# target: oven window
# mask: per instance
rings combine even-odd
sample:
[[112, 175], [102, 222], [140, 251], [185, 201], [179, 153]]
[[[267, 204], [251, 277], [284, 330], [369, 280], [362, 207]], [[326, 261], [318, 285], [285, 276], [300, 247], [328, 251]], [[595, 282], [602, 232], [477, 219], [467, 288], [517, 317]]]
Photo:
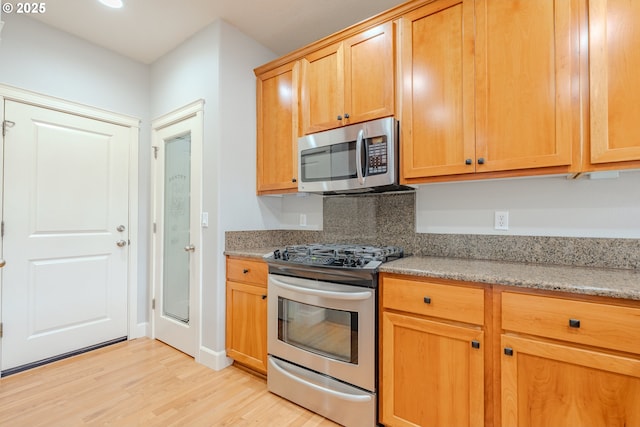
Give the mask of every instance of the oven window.
[[334, 359], [354, 364], [358, 364], [358, 313], [332, 309], [310, 305], [278, 297], [278, 339], [296, 347]]

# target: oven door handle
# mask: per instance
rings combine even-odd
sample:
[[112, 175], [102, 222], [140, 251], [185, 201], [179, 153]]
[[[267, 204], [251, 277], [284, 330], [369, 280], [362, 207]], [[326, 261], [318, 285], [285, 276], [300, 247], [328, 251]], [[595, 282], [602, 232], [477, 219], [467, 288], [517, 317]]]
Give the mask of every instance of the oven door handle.
[[323, 393], [328, 394], [343, 400], [359, 403], [369, 402], [373, 398], [369, 395], [358, 395], [350, 394], [338, 391], [325, 387], [316, 384], [308, 381], [289, 372], [282, 367], [278, 365], [275, 359], [269, 358], [270, 365], [280, 373], [292, 380]]
[[276, 285], [280, 287], [291, 291], [324, 298], [330, 298], [340, 300], [348, 300], [352, 301], [369, 299], [373, 295], [371, 291], [353, 292], [340, 292], [320, 290], [297, 286], [288, 284], [280, 280], [270, 276], [270, 280]]

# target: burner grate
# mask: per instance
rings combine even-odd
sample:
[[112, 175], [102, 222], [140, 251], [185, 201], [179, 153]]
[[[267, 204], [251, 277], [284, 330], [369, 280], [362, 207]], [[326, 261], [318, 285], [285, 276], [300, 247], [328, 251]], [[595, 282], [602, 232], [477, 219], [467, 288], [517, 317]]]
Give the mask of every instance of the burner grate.
[[292, 245], [286, 246], [283, 252], [274, 253], [276, 259], [281, 259], [288, 262], [303, 264], [320, 265], [327, 265], [343, 267], [361, 267], [373, 261], [384, 262], [399, 258], [403, 256], [403, 252], [402, 248], [391, 246], [380, 247], [364, 245], [340, 244], [307, 244], [305, 245]]

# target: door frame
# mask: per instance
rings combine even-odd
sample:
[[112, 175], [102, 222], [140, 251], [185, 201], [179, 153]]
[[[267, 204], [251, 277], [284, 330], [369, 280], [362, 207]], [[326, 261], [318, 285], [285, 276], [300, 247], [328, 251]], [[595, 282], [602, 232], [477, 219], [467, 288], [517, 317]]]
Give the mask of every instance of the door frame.
[[[158, 131], [168, 126], [196, 117], [196, 122], [191, 132], [192, 137], [191, 142], [191, 167], [199, 178], [196, 182], [191, 182], [192, 193], [191, 198], [196, 198], [197, 204], [199, 231], [191, 240], [197, 249], [190, 257], [197, 257], [197, 269], [196, 274], [197, 290], [194, 296], [194, 306], [190, 308], [190, 318], [194, 319], [193, 325], [195, 340], [195, 349], [194, 358], [197, 363], [201, 361], [202, 338], [201, 334], [202, 282], [203, 250], [202, 245], [203, 238], [202, 226], [203, 199], [202, 164], [202, 157], [204, 141], [204, 99], [199, 99], [152, 120], [151, 133], [151, 156], [153, 157], [159, 143], [158, 138]], [[152, 165], [150, 169], [151, 195], [150, 222], [150, 244], [151, 252], [149, 266], [149, 271], [151, 294], [149, 301], [149, 314], [151, 326], [151, 338], [156, 338], [155, 318], [154, 309], [160, 309], [151, 305], [153, 300], [160, 303], [156, 294], [157, 282], [159, 278], [156, 269], [156, 263], [159, 255], [156, 250], [156, 241], [158, 234], [153, 230], [157, 223], [157, 184], [157, 169], [163, 166], [152, 159]]]
[[[139, 262], [138, 257], [139, 247], [139, 229], [138, 218], [139, 206], [138, 197], [139, 191], [138, 168], [138, 155], [140, 124], [140, 119], [133, 117], [105, 110], [7, 85], [0, 84], [0, 124], [4, 119], [4, 100], [11, 100], [44, 108], [85, 117], [126, 127], [129, 129], [129, 167], [128, 171], [129, 187], [128, 201], [129, 209], [128, 215], [129, 227], [129, 233], [127, 287], [128, 305], [127, 310], [128, 340], [146, 336], [146, 327], [145, 322], [138, 322], [138, 274]], [[4, 138], [0, 133], [0, 210], [4, 199], [3, 188], [4, 166]], [[2, 345], [0, 339], [0, 359], [2, 356]], [[0, 275], [0, 289], [2, 289], [2, 275]]]

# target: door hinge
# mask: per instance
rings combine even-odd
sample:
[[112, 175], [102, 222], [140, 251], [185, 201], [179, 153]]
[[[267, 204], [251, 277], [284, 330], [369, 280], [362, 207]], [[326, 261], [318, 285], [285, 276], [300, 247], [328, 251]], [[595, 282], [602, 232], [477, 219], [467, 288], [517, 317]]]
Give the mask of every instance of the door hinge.
[[5, 228], [5, 224], [3, 220], [0, 224], [0, 237], [4, 237]]
[[2, 123], [2, 134], [3, 138], [6, 134], [6, 130], [11, 127], [15, 126], [15, 122], [4, 120]]
[[157, 225], [154, 221], [153, 226], [153, 233], [155, 234], [157, 231]]
[[3, 323], [0, 323], [0, 338], [4, 337], [3, 336]]
[[155, 308], [155, 298], [153, 298], [151, 302], [151, 307], [153, 311]]
[[157, 146], [152, 146], [153, 151], [153, 155], [156, 160], [158, 156], [158, 153], [159, 147]]

